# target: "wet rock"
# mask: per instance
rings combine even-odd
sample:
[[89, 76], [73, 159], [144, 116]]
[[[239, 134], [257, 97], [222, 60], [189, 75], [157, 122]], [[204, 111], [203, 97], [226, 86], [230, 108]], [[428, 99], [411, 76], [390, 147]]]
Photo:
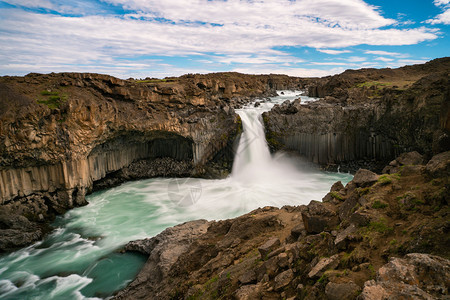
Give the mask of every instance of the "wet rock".
[[268, 254], [275, 249], [281, 244], [279, 239], [275, 237], [274, 237], [265, 242], [263, 245], [258, 248], [258, 250], [260, 253], [263, 260], [267, 258]]
[[309, 233], [319, 233], [325, 230], [330, 230], [339, 224], [339, 218], [337, 214], [333, 205], [316, 201], [311, 201], [310, 203], [302, 213], [302, 217], [305, 229]]
[[294, 277], [294, 274], [292, 270], [290, 269], [288, 270], [283, 272], [277, 275], [274, 280], [275, 282], [275, 290], [279, 290], [288, 285], [289, 285]]
[[377, 181], [379, 176], [375, 173], [371, 171], [365, 169], [361, 169], [356, 172], [352, 181], [359, 187], [366, 187], [371, 185]]
[[329, 282], [326, 286], [325, 290], [325, 294], [328, 300], [348, 300], [355, 299], [361, 289], [360, 287], [353, 282], [345, 283], [339, 283]]
[[318, 263], [316, 264], [308, 274], [308, 277], [311, 278], [318, 277], [322, 276], [324, 272], [331, 269], [334, 269], [338, 266], [339, 262], [339, 256], [340, 255], [336, 254], [330, 257], [320, 259]]

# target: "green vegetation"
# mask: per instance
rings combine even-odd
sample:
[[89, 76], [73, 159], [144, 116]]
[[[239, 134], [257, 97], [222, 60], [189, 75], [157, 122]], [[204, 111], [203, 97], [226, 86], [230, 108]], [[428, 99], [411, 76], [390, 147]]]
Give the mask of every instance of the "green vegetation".
[[390, 176], [386, 174], [380, 176], [377, 182], [381, 185], [387, 185], [392, 183], [392, 179], [391, 176]]
[[380, 232], [378, 233], [384, 234], [393, 231], [393, 228], [389, 227], [386, 223], [386, 220], [382, 218], [377, 222], [375, 221], [369, 223], [368, 228], [371, 231]]
[[376, 81], [368, 81], [366, 82], [360, 83], [356, 85], [356, 87], [361, 88], [365, 87], [366, 88], [372, 88], [370, 87], [380, 88], [385, 87], [391, 85], [390, 83], [384, 83]]
[[139, 80], [135, 82], [137, 83], [162, 83], [170, 81], [167, 79], [149, 79], [147, 80]]
[[37, 103], [47, 105], [48, 108], [53, 109], [57, 109], [61, 107], [61, 105], [67, 101], [67, 95], [65, 94], [61, 95], [60, 96], [58, 91], [51, 91], [45, 90], [40, 93], [45, 98], [40, 98], [36, 99]]
[[330, 193], [331, 197], [336, 199], [342, 201], [343, 199], [342, 195], [335, 191], [331, 192]]
[[387, 207], [389, 205], [379, 200], [375, 200], [373, 204], [372, 203], [372, 208], [377, 209], [382, 209]]

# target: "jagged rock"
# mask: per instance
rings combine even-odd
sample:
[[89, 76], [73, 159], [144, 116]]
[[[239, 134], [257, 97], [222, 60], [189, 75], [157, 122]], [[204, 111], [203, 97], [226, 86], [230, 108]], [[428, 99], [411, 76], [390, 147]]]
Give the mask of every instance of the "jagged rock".
[[267, 258], [268, 254], [279, 246], [280, 246], [280, 241], [278, 238], [274, 237], [265, 242], [262, 246], [259, 247], [258, 250], [260, 253], [263, 260]]
[[339, 218], [334, 209], [333, 205], [316, 201], [311, 201], [310, 203], [302, 213], [302, 217], [305, 229], [308, 233], [319, 233], [327, 229], [331, 229], [339, 223]]
[[352, 180], [358, 187], [366, 187], [371, 185], [377, 181], [379, 176], [375, 173], [365, 169], [361, 169], [357, 171]]
[[450, 151], [448, 151], [436, 155], [432, 157], [432, 159], [427, 163], [426, 168], [427, 173], [434, 177], [443, 176], [448, 176], [450, 173]]
[[134, 281], [128, 287], [117, 294], [116, 298], [121, 299], [122, 295], [126, 294], [128, 290], [132, 290], [133, 297], [141, 297], [147, 294], [146, 288], [140, 289], [140, 283], [143, 282], [151, 286], [155, 286], [168, 276], [168, 272], [182, 254], [187, 251], [189, 247], [196, 238], [207, 232], [210, 222], [203, 220], [187, 222], [165, 230], [153, 238], [130, 242], [125, 248], [134, 251], [139, 251], [145, 254], [150, 254], [147, 262]]
[[450, 261], [440, 257], [427, 254], [417, 253], [411, 253], [406, 255], [404, 259], [400, 258], [391, 258], [390, 261], [378, 270], [376, 281], [365, 282], [362, 294], [357, 298], [361, 300], [378, 299], [399, 299], [407, 296], [413, 299], [434, 299], [443, 297], [448, 294], [448, 278], [450, 278]]
[[325, 294], [328, 300], [348, 300], [355, 299], [361, 289], [360, 287], [353, 282], [345, 283], [339, 283], [329, 282], [326, 286], [325, 290]]
[[344, 187], [341, 181], [336, 181], [338, 182], [335, 182], [332, 186], [330, 190], [331, 192], [335, 192], [336, 190], [336, 192], [340, 191], [344, 189]]
[[355, 225], [354, 224], [350, 224], [347, 228], [342, 231], [338, 232], [334, 242], [335, 246], [339, 249], [344, 249], [346, 245], [347, 240], [352, 234], [356, 232], [357, 229]]
[[294, 238], [294, 239], [298, 239], [298, 237], [302, 235], [306, 232], [305, 229], [304, 223], [303, 222], [298, 224], [293, 228], [292, 227], [291, 234]]
[[274, 280], [275, 282], [275, 290], [279, 290], [284, 287], [291, 283], [292, 279], [294, 278], [294, 274], [292, 270], [290, 269], [289, 269], [277, 275]]
[[327, 258], [323, 258], [319, 260], [319, 261], [312, 269], [308, 274], [309, 279], [310, 278], [319, 277], [323, 275], [323, 273], [327, 270], [334, 269], [338, 266], [339, 262], [339, 256], [340, 255], [336, 254], [332, 256]]

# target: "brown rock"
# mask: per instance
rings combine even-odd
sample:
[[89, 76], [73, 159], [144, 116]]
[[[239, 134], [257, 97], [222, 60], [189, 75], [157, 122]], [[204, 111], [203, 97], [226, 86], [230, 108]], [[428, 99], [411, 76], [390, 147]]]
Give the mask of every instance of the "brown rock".
[[345, 249], [347, 240], [352, 234], [356, 232], [357, 229], [355, 225], [354, 224], [350, 224], [346, 229], [341, 231], [338, 233], [334, 242], [335, 246], [339, 249]]
[[246, 272], [238, 278], [239, 282], [243, 284], [248, 284], [254, 282], [256, 282], [256, 274], [254, 270], [249, 270]]
[[275, 249], [281, 244], [279, 239], [275, 237], [268, 240], [268, 241], [258, 248], [258, 250], [260, 253], [263, 260], [267, 258], [268, 254]]
[[328, 203], [324, 203], [316, 201], [311, 201], [306, 210], [302, 212], [302, 217], [305, 229], [308, 233], [319, 233], [325, 230], [329, 230], [338, 225], [339, 223], [339, 218], [336, 213], [334, 205]]
[[277, 275], [274, 280], [275, 282], [275, 290], [279, 290], [284, 287], [290, 284], [293, 278], [294, 278], [294, 274], [292, 270], [290, 269], [288, 270], [283, 272]]
[[339, 262], [339, 256], [340, 255], [336, 254], [332, 256], [327, 258], [323, 258], [319, 260], [319, 261], [312, 269], [308, 274], [309, 279], [310, 278], [319, 277], [323, 275], [323, 273], [327, 270], [334, 269], [338, 266]]
[[371, 185], [377, 181], [379, 176], [375, 173], [365, 169], [359, 169], [356, 173], [352, 181], [359, 187], [366, 187]]
[[450, 151], [448, 151], [436, 155], [432, 157], [432, 159], [427, 163], [426, 168], [426, 172], [432, 176], [434, 177], [445, 176], [449, 176], [450, 174]]
[[418, 165], [423, 164], [424, 161], [423, 156], [416, 151], [412, 151], [414, 152], [409, 152], [401, 154], [400, 156], [395, 159], [395, 160], [398, 164], [399, 165]]
[[234, 296], [236, 300], [249, 300], [258, 299], [258, 295], [261, 289], [261, 285], [259, 284], [256, 284], [252, 285], [245, 285], [241, 287], [235, 292]]
[[412, 299], [435, 299], [447, 294], [450, 275], [450, 260], [445, 259], [440, 257], [421, 253], [412, 253], [406, 255], [404, 259], [400, 258], [391, 258], [389, 262], [380, 268], [377, 273], [376, 281], [373, 280], [365, 283], [363, 291], [358, 299], [362, 300], [381, 299], [401, 299], [406, 295]]
[[353, 282], [345, 283], [338, 283], [330, 282], [326, 285], [325, 291], [325, 295], [326, 295], [328, 300], [348, 300], [355, 299], [361, 289], [360, 287]]

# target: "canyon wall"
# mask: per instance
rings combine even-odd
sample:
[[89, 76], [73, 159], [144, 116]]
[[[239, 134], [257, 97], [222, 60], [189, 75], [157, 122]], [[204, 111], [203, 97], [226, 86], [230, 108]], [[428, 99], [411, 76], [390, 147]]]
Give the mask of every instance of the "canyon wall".
[[393, 69], [347, 71], [339, 75], [315, 80], [307, 86], [310, 96], [323, 97], [320, 101], [302, 104], [300, 100], [274, 107], [270, 112], [264, 114], [267, 139], [273, 151], [282, 149], [296, 152], [310, 160], [327, 168], [354, 171], [361, 167], [379, 170], [385, 164], [403, 152], [416, 151], [423, 153], [429, 158], [434, 154], [450, 149], [450, 90], [449, 74], [450, 70], [450, 59], [445, 58], [422, 65]]
[[[13, 230], [9, 214], [25, 216], [29, 221], [44, 222], [73, 207], [85, 204], [85, 195], [94, 189], [107, 187], [131, 179], [161, 176], [204, 176], [207, 164], [236, 139], [241, 125], [233, 109], [257, 97], [266, 97], [274, 95], [276, 89], [285, 88], [299, 89], [305, 86], [301, 79], [280, 75], [254, 76], [235, 73], [221, 73], [204, 75], [190, 74], [175, 78], [134, 80], [122, 80], [107, 75], [70, 73], [52, 74], [32, 74], [22, 77], [0, 77], [0, 229]], [[16, 236], [21, 233], [18, 227], [16, 231], [9, 231], [8, 236]], [[105, 180], [112, 175], [114, 180]]]

